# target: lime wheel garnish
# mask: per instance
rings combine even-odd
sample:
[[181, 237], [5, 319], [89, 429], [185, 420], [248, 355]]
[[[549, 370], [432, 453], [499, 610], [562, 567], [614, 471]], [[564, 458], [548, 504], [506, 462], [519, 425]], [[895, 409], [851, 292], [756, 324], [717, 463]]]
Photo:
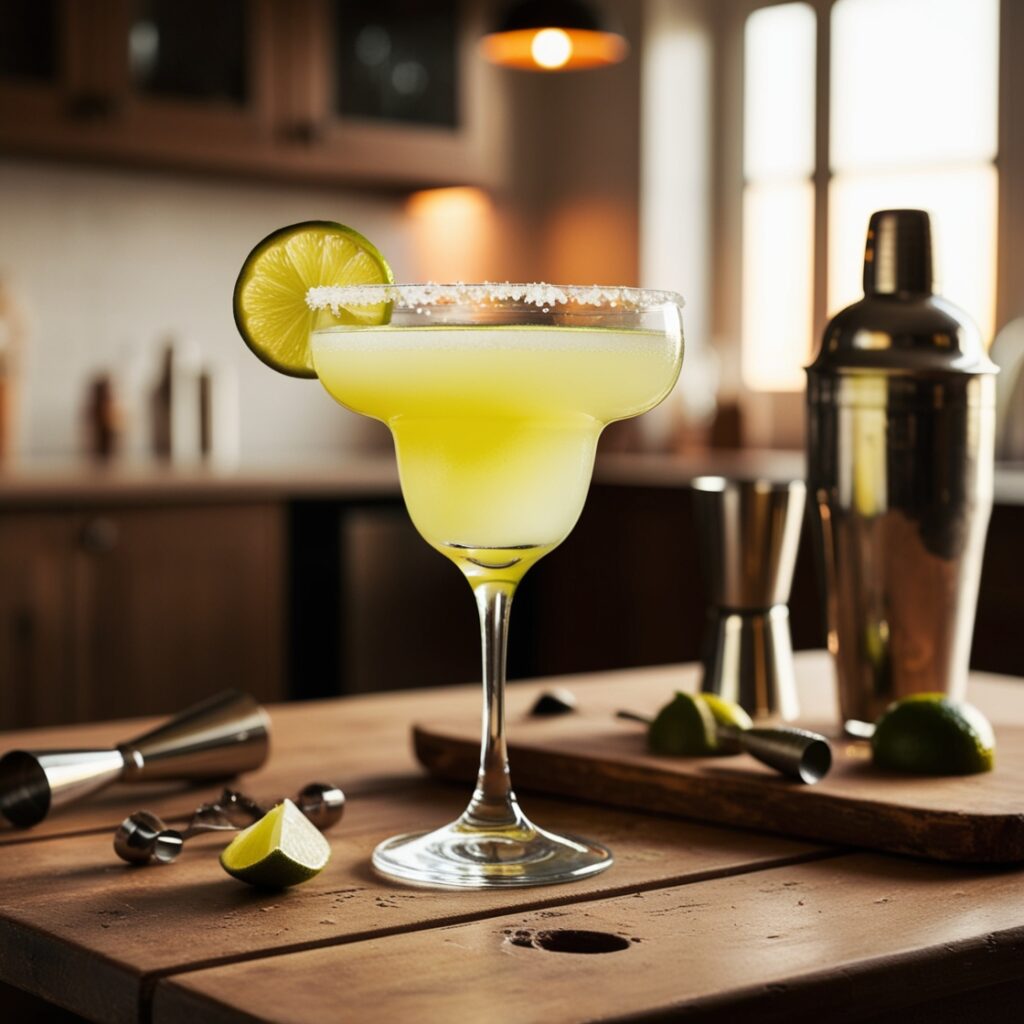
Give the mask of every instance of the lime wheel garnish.
[[246, 258], [235, 284], [233, 302], [235, 322], [244, 341], [261, 360], [279, 372], [296, 377], [316, 377], [310, 346], [310, 332], [329, 315], [337, 322], [367, 325], [386, 322], [390, 308], [387, 303], [350, 310], [341, 309], [332, 314], [309, 308], [306, 299], [309, 288], [328, 285], [360, 285], [393, 283], [393, 274], [377, 248], [357, 232], [341, 224], [323, 221], [309, 221], [281, 228], [263, 239]]

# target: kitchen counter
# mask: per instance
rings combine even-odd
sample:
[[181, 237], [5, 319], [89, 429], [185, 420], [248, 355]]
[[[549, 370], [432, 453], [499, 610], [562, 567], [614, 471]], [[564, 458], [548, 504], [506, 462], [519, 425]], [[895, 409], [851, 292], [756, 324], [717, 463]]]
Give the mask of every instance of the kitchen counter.
[[[221, 467], [210, 465], [174, 466], [151, 463], [102, 465], [85, 462], [29, 462], [0, 468], [0, 507], [35, 505], [212, 500], [247, 500], [385, 497], [398, 496], [398, 475], [393, 456], [389, 453], [339, 456], [338, 460]], [[805, 457], [801, 451], [753, 450], [724, 450], [684, 455], [629, 453], [602, 454], [597, 458], [593, 480], [600, 485], [671, 488], [684, 486], [697, 476], [760, 477], [776, 480], [803, 478]], [[995, 471], [995, 503], [1024, 506], [1024, 462], [1000, 464]]]
[[295, 463], [262, 466], [220, 467], [214, 465], [94, 464], [86, 462], [52, 463], [43, 462], [9, 466], [0, 471], [0, 508], [50, 504], [77, 505], [104, 503], [161, 503], [185, 501], [254, 501], [327, 498], [397, 497], [399, 493], [397, 468], [391, 454], [376, 456], [343, 456], [335, 462]]

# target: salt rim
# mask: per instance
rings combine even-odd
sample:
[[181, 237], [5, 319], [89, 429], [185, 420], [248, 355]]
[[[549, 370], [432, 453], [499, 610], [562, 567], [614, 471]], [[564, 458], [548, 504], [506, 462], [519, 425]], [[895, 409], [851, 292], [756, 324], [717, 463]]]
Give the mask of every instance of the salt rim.
[[461, 282], [442, 284], [429, 282], [422, 284], [385, 284], [311, 287], [306, 293], [306, 303], [312, 310], [329, 308], [336, 316], [342, 308], [363, 307], [392, 302], [408, 308], [428, 306], [518, 302], [543, 308], [572, 304], [630, 310], [654, 308], [666, 304], [684, 305], [683, 297], [674, 292], [624, 287], [598, 286], [561, 286], [540, 282], [529, 283], [491, 282], [472, 284]]

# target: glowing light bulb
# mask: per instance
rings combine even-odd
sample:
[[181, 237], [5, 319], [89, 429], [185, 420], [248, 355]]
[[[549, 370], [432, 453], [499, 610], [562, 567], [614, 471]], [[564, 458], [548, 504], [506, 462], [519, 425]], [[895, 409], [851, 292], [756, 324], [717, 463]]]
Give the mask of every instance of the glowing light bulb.
[[543, 68], [551, 70], [560, 68], [567, 64], [573, 54], [573, 45], [569, 36], [564, 30], [556, 28], [548, 28], [538, 31], [533, 38], [531, 44], [531, 54], [536, 64]]

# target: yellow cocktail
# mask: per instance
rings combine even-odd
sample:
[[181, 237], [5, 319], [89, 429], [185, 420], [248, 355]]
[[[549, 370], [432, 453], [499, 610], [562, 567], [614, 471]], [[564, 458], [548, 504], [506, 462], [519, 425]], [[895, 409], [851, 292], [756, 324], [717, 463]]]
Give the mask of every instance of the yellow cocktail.
[[306, 300], [319, 314], [311, 342], [313, 370], [331, 395], [346, 407], [385, 422], [393, 432], [405, 503], [420, 534], [464, 571], [477, 597], [483, 642], [484, 722], [480, 772], [472, 800], [459, 820], [429, 833], [397, 836], [378, 845], [372, 862], [381, 873], [416, 883], [474, 887], [545, 884], [586, 876], [611, 866], [611, 853], [599, 843], [538, 829], [522, 812], [510, 785], [504, 730], [505, 651], [510, 600], [525, 570], [565, 538], [580, 514], [589, 486], [598, 436], [608, 422], [640, 414], [658, 403], [673, 388], [682, 360], [681, 300], [674, 294], [639, 290], [508, 285], [404, 286], [312, 287]]
[[[313, 332], [314, 367], [325, 388], [346, 407], [384, 421], [393, 431], [405, 503], [420, 534], [473, 575], [481, 575], [481, 564], [516, 562], [501, 574], [516, 579], [538, 558], [563, 540], [579, 516], [589, 486], [597, 438], [607, 422], [639, 414], [662, 398], [678, 370], [679, 346], [663, 332], [589, 327], [529, 326], [335, 326]], [[487, 551], [518, 552], [492, 558]]]

